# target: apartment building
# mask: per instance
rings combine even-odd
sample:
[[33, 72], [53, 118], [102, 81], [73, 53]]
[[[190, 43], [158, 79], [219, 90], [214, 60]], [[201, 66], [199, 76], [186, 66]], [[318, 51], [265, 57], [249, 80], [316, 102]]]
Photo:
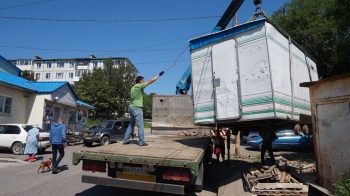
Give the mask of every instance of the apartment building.
[[103, 68], [105, 62], [110, 58], [116, 66], [125, 65], [129, 65], [134, 66], [128, 58], [120, 57], [101, 58], [97, 58], [93, 55], [91, 55], [87, 58], [68, 58], [50, 59], [46, 59], [36, 56], [32, 59], [15, 59], [9, 60], [16, 66], [23, 71], [25, 70], [30, 71], [34, 74], [34, 78], [38, 81], [46, 82], [47, 81], [66, 81], [72, 84], [78, 81], [83, 74], [91, 71], [95, 68]]

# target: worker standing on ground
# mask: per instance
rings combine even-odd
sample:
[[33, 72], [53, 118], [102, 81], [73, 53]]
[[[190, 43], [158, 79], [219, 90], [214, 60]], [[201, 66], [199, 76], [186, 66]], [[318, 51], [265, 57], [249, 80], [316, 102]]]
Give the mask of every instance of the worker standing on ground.
[[267, 129], [259, 131], [259, 134], [262, 138], [263, 139], [261, 149], [261, 164], [265, 165], [265, 154], [267, 150], [268, 152], [272, 162], [268, 165], [271, 165], [275, 163], [275, 161], [272, 148], [272, 142], [276, 140], [277, 137], [274, 131], [272, 130], [265, 130]]
[[123, 145], [130, 144], [129, 140], [135, 125], [135, 122], [138, 128], [138, 135], [139, 141], [138, 145], [141, 146], [145, 146], [149, 145], [144, 141], [144, 135], [143, 114], [143, 109], [142, 111], [143, 103], [143, 91], [145, 87], [154, 82], [161, 76], [164, 74], [164, 70], [156, 76], [152, 78], [148, 81], [144, 83], [144, 77], [140, 76], [137, 76], [135, 80], [135, 84], [131, 89], [131, 94], [130, 92], [131, 97], [129, 106], [128, 110], [130, 115], [130, 124], [129, 124], [124, 137], [123, 141]]
[[225, 142], [226, 130], [215, 128], [217, 129], [211, 130], [211, 135], [214, 145], [214, 154], [216, 155], [217, 159], [217, 160], [220, 164], [220, 154], [222, 158], [222, 163], [225, 159]]

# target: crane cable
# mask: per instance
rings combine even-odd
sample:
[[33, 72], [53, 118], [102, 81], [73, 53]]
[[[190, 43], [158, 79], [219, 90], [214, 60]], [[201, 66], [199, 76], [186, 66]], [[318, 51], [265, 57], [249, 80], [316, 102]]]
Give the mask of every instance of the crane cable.
[[166, 69], [163, 71], [166, 72], [167, 71], [176, 65], [178, 60], [183, 54], [187, 49], [188, 47], [189, 49], [189, 44], [180, 54], [176, 59], [174, 62], [174, 64], [170, 66]]

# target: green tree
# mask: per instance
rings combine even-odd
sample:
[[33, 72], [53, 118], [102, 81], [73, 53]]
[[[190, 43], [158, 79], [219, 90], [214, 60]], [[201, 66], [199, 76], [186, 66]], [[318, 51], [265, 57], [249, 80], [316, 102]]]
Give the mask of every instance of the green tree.
[[334, 56], [334, 60], [337, 64], [336, 65], [336, 69], [334, 70], [334, 74], [336, 75], [350, 72], [350, 68], [349, 64], [350, 60], [350, 11], [349, 13], [350, 6], [350, 2], [347, 0], [333, 0], [334, 4], [331, 8], [329, 12], [329, 17], [334, 17], [336, 28], [336, 34], [337, 38], [336, 43], [336, 48], [335, 52], [338, 56]]
[[104, 115], [108, 119], [112, 113], [118, 113], [119, 117], [125, 114], [127, 110], [128, 105], [130, 97], [130, 90], [134, 82], [134, 79], [137, 72], [136, 68], [127, 62], [126, 64], [120, 65], [115, 65], [111, 59], [108, 59], [105, 63], [103, 68], [96, 68], [91, 72], [83, 75], [74, 87], [75, 90], [81, 100], [90, 104], [96, 107], [96, 115], [99, 116]]
[[82, 76], [78, 82], [74, 85], [74, 89], [77, 94], [81, 100], [92, 105], [96, 107], [95, 111], [97, 116], [101, 114], [105, 114], [105, 117], [108, 118], [108, 113], [110, 110], [110, 104], [112, 101], [110, 100], [110, 96], [111, 90], [109, 87], [107, 78], [101, 68], [96, 68], [91, 72], [87, 73]]
[[318, 71], [320, 77], [328, 77], [348, 72], [350, 72], [350, 66], [346, 66], [350, 59], [349, 51], [350, 47], [349, 42], [349, 19], [349, 14], [348, 12], [350, 5], [346, 0], [294, 0], [285, 3], [280, 9], [273, 13], [272, 20], [276, 23], [294, 39], [299, 44], [304, 47], [308, 54], [316, 60]]
[[21, 75], [21, 77], [31, 81], [36, 81], [34, 78], [34, 73], [30, 71], [26, 70], [24, 70]]
[[153, 95], [155, 95], [155, 93], [152, 93], [148, 94], [144, 93], [143, 98], [143, 114], [145, 119], [152, 119], [152, 109]]
[[114, 92], [112, 93], [114, 97], [113, 102], [113, 110], [117, 112], [119, 117], [123, 116], [127, 110], [130, 98], [130, 90], [134, 83], [134, 81], [135, 77], [138, 72], [136, 68], [128, 63], [126, 60], [125, 64], [124, 64], [115, 65], [111, 59], [108, 59], [105, 63], [104, 68], [104, 72], [107, 77], [109, 85]]

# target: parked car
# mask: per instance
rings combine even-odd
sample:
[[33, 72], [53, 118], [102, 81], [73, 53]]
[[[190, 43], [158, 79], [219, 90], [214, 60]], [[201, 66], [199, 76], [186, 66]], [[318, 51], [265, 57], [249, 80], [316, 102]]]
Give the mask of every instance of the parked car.
[[[23, 124], [0, 124], [0, 148], [5, 149], [9, 149], [13, 152], [11, 153], [18, 155], [23, 153], [23, 147], [26, 142], [26, 138], [27, 134], [28, 131], [33, 128], [33, 125]], [[38, 149], [42, 152], [43, 152], [52, 145], [50, 144], [49, 139], [49, 133], [45, 131], [38, 127], [39, 131], [39, 140]]]
[[105, 120], [100, 122], [98, 126], [95, 128], [84, 131], [83, 137], [83, 141], [85, 146], [92, 146], [93, 142], [98, 143], [101, 145], [107, 145], [111, 142], [115, 142], [119, 139], [123, 139], [124, 136], [127, 128], [130, 122], [129, 120]]
[[242, 141], [246, 143], [250, 140], [259, 138], [260, 136], [258, 131], [250, 131], [248, 135], [244, 135], [242, 138]]
[[[300, 133], [300, 135], [295, 134], [294, 130], [281, 130], [276, 132], [277, 138], [273, 143], [272, 141], [272, 147], [273, 149], [284, 150], [301, 150], [305, 152], [312, 152], [313, 150], [312, 135], [307, 135], [303, 133]], [[250, 147], [261, 150], [262, 142], [262, 138], [260, 137], [256, 137], [258, 138], [250, 140], [246, 143], [248, 143]]]

